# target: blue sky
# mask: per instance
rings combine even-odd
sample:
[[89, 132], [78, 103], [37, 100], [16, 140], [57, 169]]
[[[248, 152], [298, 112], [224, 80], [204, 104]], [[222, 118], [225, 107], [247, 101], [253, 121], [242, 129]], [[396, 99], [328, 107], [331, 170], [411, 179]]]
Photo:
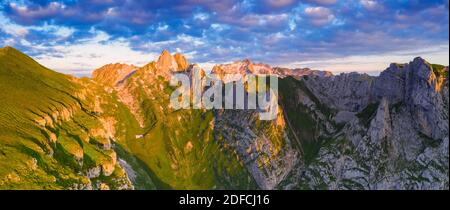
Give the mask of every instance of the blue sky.
[[407, 62], [420, 55], [431, 62], [448, 65], [449, 45], [449, 23], [448, 0], [247, 0], [153, 0], [149, 1], [125, 0], [69, 0], [63, 1], [29, 0], [11, 1], [6, 0], [0, 3], [0, 46], [8, 45], [18, 48], [49, 67], [62, 72], [77, 74], [85, 74], [106, 63], [119, 62], [143, 65], [155, 59], [163, 49], [184, 54], [193, 62], [199, 63], [205, 68], [209, 68], [215, 63], [225, 63], [246, 58], [276, 66], [293, 67], [306, 67], [337, 72], [358, 71], [382, 71], [390, 62]]

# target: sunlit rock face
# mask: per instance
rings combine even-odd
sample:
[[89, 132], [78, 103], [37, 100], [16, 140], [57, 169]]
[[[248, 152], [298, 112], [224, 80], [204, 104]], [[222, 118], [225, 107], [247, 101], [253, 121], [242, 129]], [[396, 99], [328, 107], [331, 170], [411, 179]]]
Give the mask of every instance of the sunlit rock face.
[[184, 55], [178, 53], [172, 56], [169, 51], [165, 50], [164, 50], [156, 62], [156, 68], [161, 71], [165, 72], [169, 71], [174, 72], [184, 71], [188, 68], [189, 64], [187, 60], [184, 56]]
[[92, 78], [96, 81], [110, 86], [114, 86], [115, 85], [134, 72], [138, 67], [131, 65], [117, 63], [115, 64], [108, 64], [100, 68], [93, 71]]

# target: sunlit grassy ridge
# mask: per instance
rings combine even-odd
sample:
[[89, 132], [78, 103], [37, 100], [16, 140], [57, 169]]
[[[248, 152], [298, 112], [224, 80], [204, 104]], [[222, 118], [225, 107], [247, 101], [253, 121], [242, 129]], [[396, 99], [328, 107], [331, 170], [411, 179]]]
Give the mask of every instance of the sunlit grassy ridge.
[[0, 49], [0, 189], [67, 189], [88, 184], [89, 180], [82, 173], [97, 165], [104, 164], [113, 160], [109, 151], [89, 143], [91, 139], [97, 138], [88, 131], [101, 127], [99, 119], [89, 105], [87, 90], [82, 81], [75, 78], [52, 71], [42, 66], [27, 56], [12, 48], [8, 47]]

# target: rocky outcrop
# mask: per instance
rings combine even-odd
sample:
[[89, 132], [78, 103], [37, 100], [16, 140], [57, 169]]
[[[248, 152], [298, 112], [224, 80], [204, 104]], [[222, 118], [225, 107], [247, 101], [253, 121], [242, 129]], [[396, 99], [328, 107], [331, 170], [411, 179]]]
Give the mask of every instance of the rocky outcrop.
[[392, 131], [389, 105], [388, 101], [384, 98], [383, 98], [380, 103], [373, 119], [370, 124], [370, 126], [368, 130], [368, 134], [372, 142], [378, 142], [383, 140], [391, 136]]
[[182, 71], [186, 70], [189, 66], [189, 63], [185, 57], [185, 56], [179, 53], [178, 53], [174, 54], [174, 56], [175, 61], [178, 65], [178, 69], [176, 70], [181, 71]]
[[100, 68], [93, 71], [92, 78], [93, 80], [106, 85], [110, 86], [114, 86], [121, 81], [128, 77], [135, 72], [138, 67], [131, 65], [117, 63], [115, 64], [108, 64]]
[[262, 189], [272, 189], [281, 182], [298, 161], [299, 154], [295, 148], [291, 139], [289, 139], [285, 125], [283, 115], [281, 112], [275, 121], [260, 121], [258, 112], [251, 110], [219, 110], [215, 112], [215, 127], [214, 131], [216, 138], [224, 144], [223, 146], [228, 147], [235, 151], [244, 162], [247, 169], [252, 175], [258, 185]]
[[168, 50], [164, 50], [156, 62], [156, 68], [161, 71], [166, 72], [176, 72], [185, 71], [189, 65], [188, 61], [186, 59], [183, 55], [178, 53], [173, 56], [170, 54]]
[[305, 83], [314, 94], [318, 98], [325, 104], [326, 104], [332, 108], [353, 112], [358, 112], [365, 108], [371, 101], [371, 92], [375, 78], [365, 74], [350, 73], [346, 74], [342, 74], [335, 76], [327, 77], [315, 76], [311, 76], [304, 79]]

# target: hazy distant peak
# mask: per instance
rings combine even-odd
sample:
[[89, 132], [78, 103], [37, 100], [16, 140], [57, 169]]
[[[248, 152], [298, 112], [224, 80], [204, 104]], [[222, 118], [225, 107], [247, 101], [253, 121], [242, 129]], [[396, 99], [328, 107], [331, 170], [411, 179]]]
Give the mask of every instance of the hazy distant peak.
[[224, 78], [228, 78], [224, 74], [242, 74], [240, 75], [253, 74], [257, 75], [259, 74], [272, 75], [276, 75], [280, 77], [285, 77], [290, 76], [298, 78], [299, 77], [308, 75], [323, 76], [330, 76], [334, 75], [330, 72], [326, 71], [312, 70], [308, 68], [298, 69], [300, 68], [292, 69], [288, 68], [272, 67], [271, 65], [262, 63], [254, 63], [249, 59], [245, 59], [243, 60], [237, 61], [227, 64], [222, 64], [214, 66], [212, 73], [219, 74]]

